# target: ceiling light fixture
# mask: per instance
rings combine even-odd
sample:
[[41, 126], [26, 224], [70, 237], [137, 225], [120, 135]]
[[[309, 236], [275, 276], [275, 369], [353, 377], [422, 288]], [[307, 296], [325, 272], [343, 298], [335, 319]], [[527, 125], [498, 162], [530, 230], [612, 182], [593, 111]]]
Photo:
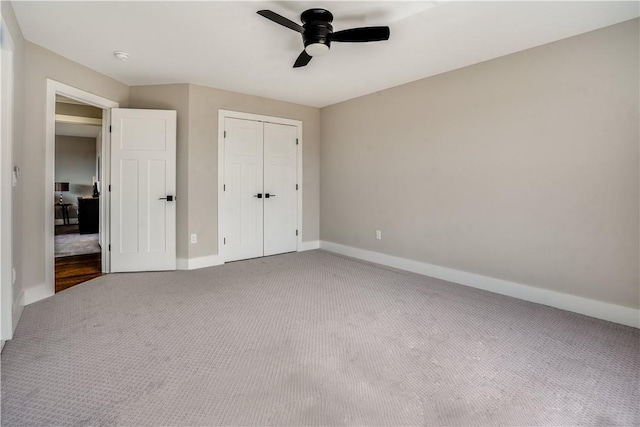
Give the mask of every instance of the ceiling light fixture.
[[115, 57], [122, 61], [127, 61], [128, 57], [129, 59], [129, 54], [123, 51], [115, 51], [113, 52], [115, 56]]
[[309, 56], [315, 57], [319, 56], [323, 56], [329, 52], [329, 46], [323, 43], [311, 43], [305, 47], [305, 50]]

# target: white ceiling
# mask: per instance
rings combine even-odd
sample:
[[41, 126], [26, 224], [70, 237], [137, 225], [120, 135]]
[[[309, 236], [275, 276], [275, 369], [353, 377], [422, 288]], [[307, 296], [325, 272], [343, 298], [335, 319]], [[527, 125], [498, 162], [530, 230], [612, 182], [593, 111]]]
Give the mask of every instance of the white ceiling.
[[[638, 2], [591, 1], [475, 2], [442, 1], [426, 2], [279, 1], [241, 2], [202, 1], [198, 2], [114, 1], [31, 2], [19, 0], [12, 5], [26, 39], [129, 85], [180, 83], [186, 82], [320, 107], [533, 47], [638, 17], [640, 6]], [[292, 64], [303, 48], [300, 34], [269, 21], [255, 13], [258, 9], [270, 9], [298, 22], [301, 11], [312, 7], [325, 7], [334, 13], [334, 31], [356, 26], [389, 25], [392, 33], [389, 41], [363, 44], [333, 43], [329, 55], [312, 60], [309, 66], [293, 70]], [[127, 62], [118, 61], [112, 54], [114, 50], [123, 50], [131, 55]]]

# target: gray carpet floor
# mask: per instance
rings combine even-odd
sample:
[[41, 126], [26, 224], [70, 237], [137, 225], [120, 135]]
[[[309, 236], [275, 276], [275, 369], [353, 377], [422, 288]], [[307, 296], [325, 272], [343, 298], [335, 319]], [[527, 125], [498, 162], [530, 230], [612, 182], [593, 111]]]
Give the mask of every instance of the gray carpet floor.
[[636, 426], [640, 424], [640, 330], [319, 251], [311, 251], [238, 262], [201, 270], [160, 273], [112, 274], [88, 282], [26, 307], [15, 335], [2, 352], [2, 425], [531, 425], [617, 425]]

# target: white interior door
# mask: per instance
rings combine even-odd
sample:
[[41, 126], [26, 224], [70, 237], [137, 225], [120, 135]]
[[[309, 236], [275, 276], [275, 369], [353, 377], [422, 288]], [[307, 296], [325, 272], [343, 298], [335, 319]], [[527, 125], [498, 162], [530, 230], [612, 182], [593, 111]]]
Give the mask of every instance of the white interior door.
[[224, 123], [225, 127], [224, 153], [225, 161], [224, 166], [225, 170], [224, 189], [224, 254], [226, 262], [263, 256], [263, 123], [258, 121], [226, 118]]
[[[102, 190], [100, 187], [104, 181], [101, 175], [102, 171], [101, 159], [102, 153], [102, 129], [100, 129], [96, 138], [96, 170], [95, 177], [99, 186], [97, 191], [102, 192]], [[98, 241], [101, 248], [105, 247], [104, 221], [103, 208], [104, 198], [100, 197], [99, 200], [99, 234]], [[103, 262], [102, 270], [105, 271]]]
[[296, 144], [297, 128], [294, 126], [270, 123], [264, 122], [264, 256], [296, 251], [297, 247], [297, 196], [296, 192], [297, 160]]
[[112, 109], [111, 160], [111, 272], [172, 270], [176, 269], [176, 205], [175, 201], [176, 177], [176, 111], [156, 110]]

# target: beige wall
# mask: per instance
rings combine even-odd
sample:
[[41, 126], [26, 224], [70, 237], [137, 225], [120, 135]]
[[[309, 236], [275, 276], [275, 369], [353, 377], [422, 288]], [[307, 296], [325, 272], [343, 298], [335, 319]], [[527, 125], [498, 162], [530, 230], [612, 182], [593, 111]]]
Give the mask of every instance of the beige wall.
[[68, 182], [72, 185], [78, 185], [87, 187], [89, 195], [92, 193], [92, 177], [96, 175], [96, 138], [68, 136], [56, 136], [55, 141], [55, 182]]
[[189, 110], [189, 84], [172, 84], [168, 85], [136, 86], [130, 88], [130, 108], [177, 110], [176, 181], [176, 198], [176, 250], [177, 258], [184, 259], [189, 258], [188, 217], [188, 186], [189, 182], [188, 171], [189, 128], [188, 124]]
[[[130, 88], [131, 108], [174, 109], [178, 111], [178, 146], [177, 165], [178, 199], [177, 254], [180, 259], [205, 257], [217, 254], [217, 141], [218, 109], [225, 109], [299, 120], [303, 122], [303, 241], [317, 240], [319, 236], [319, 109], [232, 92], [189, 84], [183, 85], [140, 86]], [[191, 233], [198, 233], [198, 244], [189, 244]]]
[[121, 106], [128, 106], [129, 88], [123, 84], [29, 42], [25, 42], [23, 83], [24, 87], [24, 96], [22, 110], [24, 118], [21, 146], [22, 154], [22, 179], [20, 191], [22, 192], [22, 223], [19, 234], [22, 239], [22, 247], [21, 256], [24, 261], [22, 271], [24, 289], [43, 284], [45, 279], [44, 264], [45, 248], [45, 203], [53, 203], [54, 193], [50, 190], [45, 191], [45, 121], [46, 79], [50, 78], [57, 81], [120, 103]]
[[[70, 203], [75, 206], [69, 210], [70, 217], [77, 218], [77, 213], [78, 197], [83, 196], [91, 196], [93, 191], [92, 177], [96, 175], [96, 138], [91, 138], [67, 136], [56, 136], [55, 141], [55, 182], [68, 182], [70, 185], [68, 192], [63, 192], [63, 199], [64, 203]], [[62, 218], [62, 213], [59, 207], [55, 212], [56, 218]], [[59, 200], [60, 192], [54, 192], [54, 199]]]
[[[13, 125], [12, 164], [19, 167], [22, 163], [23, 122], [24, 76], [24, 58], [25, 42], [10, 2], [0, 1], [1, 13], [14, 42], [13, 61], [13, 71], [14, 87], [13, 100], [14, 104], [13, 113]], [[23, 264], [21, 255], [23, 248], [21, 232], [22, 228], [23, 198], [24, 186], [21, 179], [17, 186], [13, 187], [12, 198], [12, 262], [17, 274], [12, 290], [13, 303], [16, 304], [21, 296], [23, 285], [22, 268]]]
[[[639, 20], [631, 21], [321, 109], [321, 239], [333, 242], [635, 308], [639, 307], [639, 81]], [[375, 240], [375, 229], [381, 229], [383, 240]]]

